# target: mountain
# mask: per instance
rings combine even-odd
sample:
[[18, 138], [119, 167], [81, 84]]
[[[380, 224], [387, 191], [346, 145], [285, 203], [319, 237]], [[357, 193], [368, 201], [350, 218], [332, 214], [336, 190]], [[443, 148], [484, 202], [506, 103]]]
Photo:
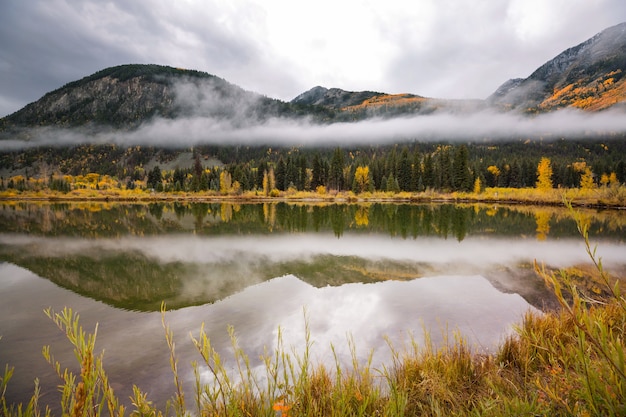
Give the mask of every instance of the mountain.
[[514, 108], [533, 113], [571, 107], [592, 111], [602, 110], [626, 101], [626, 22], [604, 30], [586, 41], [563, 52], [541, 66], [525, 79], [515, 79], [507, 81], [488, 98], [488, 103], [507, 109]]
[[46, 126], [68, 127], [89, 126], [117, 129], [133, 129], [155, 118], [177, 119], [198, 117], [215, 119], [235, 127], [248, 126], [274, 118], [306, 118], [323, 123], [353, 121], [373, 117], [385, 118], [410, 115], [427, 115], [437, 112], [468, 113], [490, 106], [503, 110], [513, 109], [529, 113], [544, 112], [567, 107], [574, 107], [590, 111], [599, 111], [626, 101], [626, 22], [605, 30], [586, 41], [563, 52], [537, 69], [528, 78], [508, 80], [486, 100], [444, 100], [411, 94], [390, 94], [372, 91], [347, 91], [337, 88], [315, 87], [286, 102], [247, 91], [216, 76], [203, 72], [157, 65], [124, 65], [108, 68], [68, 84], [45, 95], [39, 100], [0, 120], [0, 136], [28, 139], [28, 128]]
[[388, 94], [370, 91], [361, 91], [357, 92], [347, 91], [337, 88], [326, 88], [319, 86], [301, 94], [291, 101], [292, 104], [321, 106], [335, 112], [335, 121], [345, 121], [360, 120], [372, 117], [394, 117], [409, 114], [425, 114], [432, 113], [436, 108], [430, 100], [420, 96], [409, 94]]
[[409, 115], [424, 115], [431, 114], [437, 111], [458, 112], [476, 111], [484, 107], [484, 102], [480, 100], [448, 100], [429, 98], [412, 94], [392, 94], [370, 91], [362, 91], [356, 92], [343, 90], [338, 88], [328, 88], [317, 86], [291, 100], [292, 104], [319, 106], [334, 111], [336, 121], [357, 120], [373, 117], [382, 117], [386, 118]]
[[132, 128], [153, 117], [175, 118], [199, 116], [235, 120], [257, 120], [284, 115], [295, 116], [302, 113], [290, 104], [247, 91], [216, 76], [203, 72], [157, 65], [145, 65], [131, 64], [107, 68], [48, 93], [38, 100], [1, 120], [4, 130], [19, 127], [50, 126], [72, 127], [95, 124], [121, 128]]
[[355, 92], [347, 91], [337, 88], [333, 88], [329, 89], [321, 86], [317, 86], [295, 97], [291, 102], [295, 104], [314, 105], [319, 105], [339, 109], [344, 107], [358, 105], [371, 98], [382, 95], [384, 93], [369, 91]]

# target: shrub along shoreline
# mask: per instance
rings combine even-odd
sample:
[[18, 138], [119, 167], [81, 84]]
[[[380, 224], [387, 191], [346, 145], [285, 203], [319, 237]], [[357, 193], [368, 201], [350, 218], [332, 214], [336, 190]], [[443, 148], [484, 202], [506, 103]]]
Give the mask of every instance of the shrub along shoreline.
[[[393, 362], [379, 370], [354, 360], [350, 368], [337, 363], [333, 370], [310, 362], [308, 351], [311, 343], [307, 328], [304, 354], [297, 355], [282, 344], [280, 334], [275, 348], [264, 355], [265, 373], [257, 376], [250, 368], [248, 356], [237, 344], [235, 329], [230, 328], [236, 369], [227, 369], [202, 327], [197, 336], [191, 336], [200, 358], [196, 374], [209, 372], [211, 382], [197, 380], [194, 394], [186, 397], [177, 373], [177, 362], [172, 333], [167, 323], [165, 307], [161, 308], [166, 342], [170, 349], [173, 376], [172, 389], [173, 395], [166, 410], [158, 410], [140, 387], [135, 387], [128, 411], [114, 392], [102, 363], [102, 353], [96, 353], [96, 332], [88, 333], [80, 326], [78, 314], [67, 308], [60, 312], [46, 311], [49, 317], [67, 337], [76, 352], [81, 374], [75, 374], [68, 370], [75, 367], [56, 362], [49, 348], [44, 348], [44, 355], [60, 378], [62, 396], [61, 409], [64, 416], [135, 416], [188, 415], [192, 413], [203, 416], [363, 416], [446, 415], [469, 416], [488, 415], [617, 416], [626, 414], [626, 300], [614, 278], [606, 272], [589, 241], [585, 222], [566, 201], [576, 220], [585, 244], [585, 249], [597, 272], [603, 296], [583, 293], [566, 271], [550, 272], [537, 263], [534, 267], [558, 299], [561, 309], [543, 314], [526, 314], [515, 335], [509, 336], [495, 353], [475, 353], [459, 337], [436, 349], [428, 342], [423, 345], [414, 344], [404, 351], [392, 350]], [[13, 370], [8, 365], [0, 381], [0, 412], [7, 417], [49, 415], [47, 409], [41, 402], [37, 381], [32, 399], [28, 404], [10, 404], [5, 395]]]
[[462, 203], [517, 204], [556, 206], [563, 206], [563, 201], [567, 200], [573, 206], [613, 209], [626, 209], [626, 185], [615, 188], [585, 190], [576, 188], [541, 190], [534, 188], [487, 188], [478, 192], [452, 192], [448, 193], [432, 191], [416, 192], [373, 192], [355, 193], [351, 191], [320, 190], [314, 191], [299, 191], [293, 190], [272, 192], [266, 195], [261, 192], [251, 191], [242, 193], [194, 192], [161, 192], [137, 189], [131, 190], [109, 189], [80, 189], [64, 192], [50, 190], [28, 191], [5, 190], [0, 192], [0, 201], [14, 200], [35, 201], [58, 201], [157, 202], [270, 202], [352, 202], [427, 203]]

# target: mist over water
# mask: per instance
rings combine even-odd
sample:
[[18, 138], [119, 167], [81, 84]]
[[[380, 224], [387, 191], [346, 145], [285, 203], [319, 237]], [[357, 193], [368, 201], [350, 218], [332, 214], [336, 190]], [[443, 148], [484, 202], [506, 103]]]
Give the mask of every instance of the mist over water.
[[[0, 234], [0, 244], [35, 249], [49, 257], [61, 257], [79, 252], [88, 255], [100, 256], [113, 252], [128, 252], [141, 253], [155, 262], [166, 263], [178, 262], [207, 264], [236, 262], [240, 265], [253, 265], [260, 261], [276, 263], [298, 260], [306, 262], [319, 255], [352, 256], [375, 260], [390, 259], [400, 261], [409, 260], [416, 263], [432, 263], [445, 265], [462, 264], [486, 265], [495, 264], [512, 264], [539, 260], [556, 267], [561, 267], [585, 260], [584, 241], [576, 238], [545, 241], [539, 241], [533, 238], [517, 239], [478, 237], [469, 237], [461, 241], [427, 237], [415, 239], [394, 239], [381, 235], [368, 235], [366, 239], [356, 234], [345, 234], [339, 239], [333, 236], [309, 233], [262, 236], [219, 236], [215, 237], [178, 235], [147, 237], [124, 237], [116, 239], [45, 238], [26, 235]], [[624, 245], [604, 241], [597, 250], [606, 265], [614, 265], [624, 262]]]

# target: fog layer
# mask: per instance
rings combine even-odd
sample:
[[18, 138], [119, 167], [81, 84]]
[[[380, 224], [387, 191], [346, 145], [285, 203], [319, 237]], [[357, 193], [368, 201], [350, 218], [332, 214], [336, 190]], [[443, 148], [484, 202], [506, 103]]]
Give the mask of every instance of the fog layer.
[[551, 139], [578, 137], [592, 137], [610, 134], [626, 134], [626, 118], [621, 111], [615, 110], [593, 113], [571, 110], [562, 110], [531, 117], [512, 112], [502, 113], [490, 110], [456, 114], [446, 112], [408, 117], [367, 119], [363, 121], [320, 124], [307, 119], [272, 118], [261, 122], [255, 119], [209, 117], [196, 115], [174, 119], [156, 118], [131, 131], [101, 131], [94, 128], [83, 128], [67, 129], [49, 127], [30, 130], [22, 133], [29, 140], [9, 139], [0, 142], [0, 149], [9, 150], [40, 146], [62, 146], [86, 143], [101, 144], [116, 144], [121, 146], [144, 145], [175, 147], [185, 147], [207, 144], [282, 145], [291, 146], [354, 145], [381, 144], [404, 141], [481, 140], [503, 140], [532, 138]]

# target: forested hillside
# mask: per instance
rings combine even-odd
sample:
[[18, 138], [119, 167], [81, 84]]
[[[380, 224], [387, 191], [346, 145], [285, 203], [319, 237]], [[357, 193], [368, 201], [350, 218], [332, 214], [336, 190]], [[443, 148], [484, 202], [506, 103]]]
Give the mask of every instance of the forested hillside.
[[481, 143], [408, 143], [380, 146], [296, 148], [260, 146], [228, 146], [208, 145], [179, 150], [140, 146], [125, 148], [113, 145], [86, 145], [64, 148], [31, 149], [0, 154], [0, 170], [3, 174], [1, 188], [30, 189], [49, 186], [61, 190], [84, 187], [152, 188], [159, 191], [210, 191], [223, 192], [309, 190], [314, 191], [321, 186], [328, 190], [419, 192], [427, 190], [450, 191], [472, 191], [478, 182], [480, 187], [536, 187], [538, 162], [543, 158], [551, 160], [553, 187], [579, 187], [585, 178], [589, 187], [626, 182], [626, 141], [622, 137], [590, 140], [567, 140], [543, 141], [535, 140]]

